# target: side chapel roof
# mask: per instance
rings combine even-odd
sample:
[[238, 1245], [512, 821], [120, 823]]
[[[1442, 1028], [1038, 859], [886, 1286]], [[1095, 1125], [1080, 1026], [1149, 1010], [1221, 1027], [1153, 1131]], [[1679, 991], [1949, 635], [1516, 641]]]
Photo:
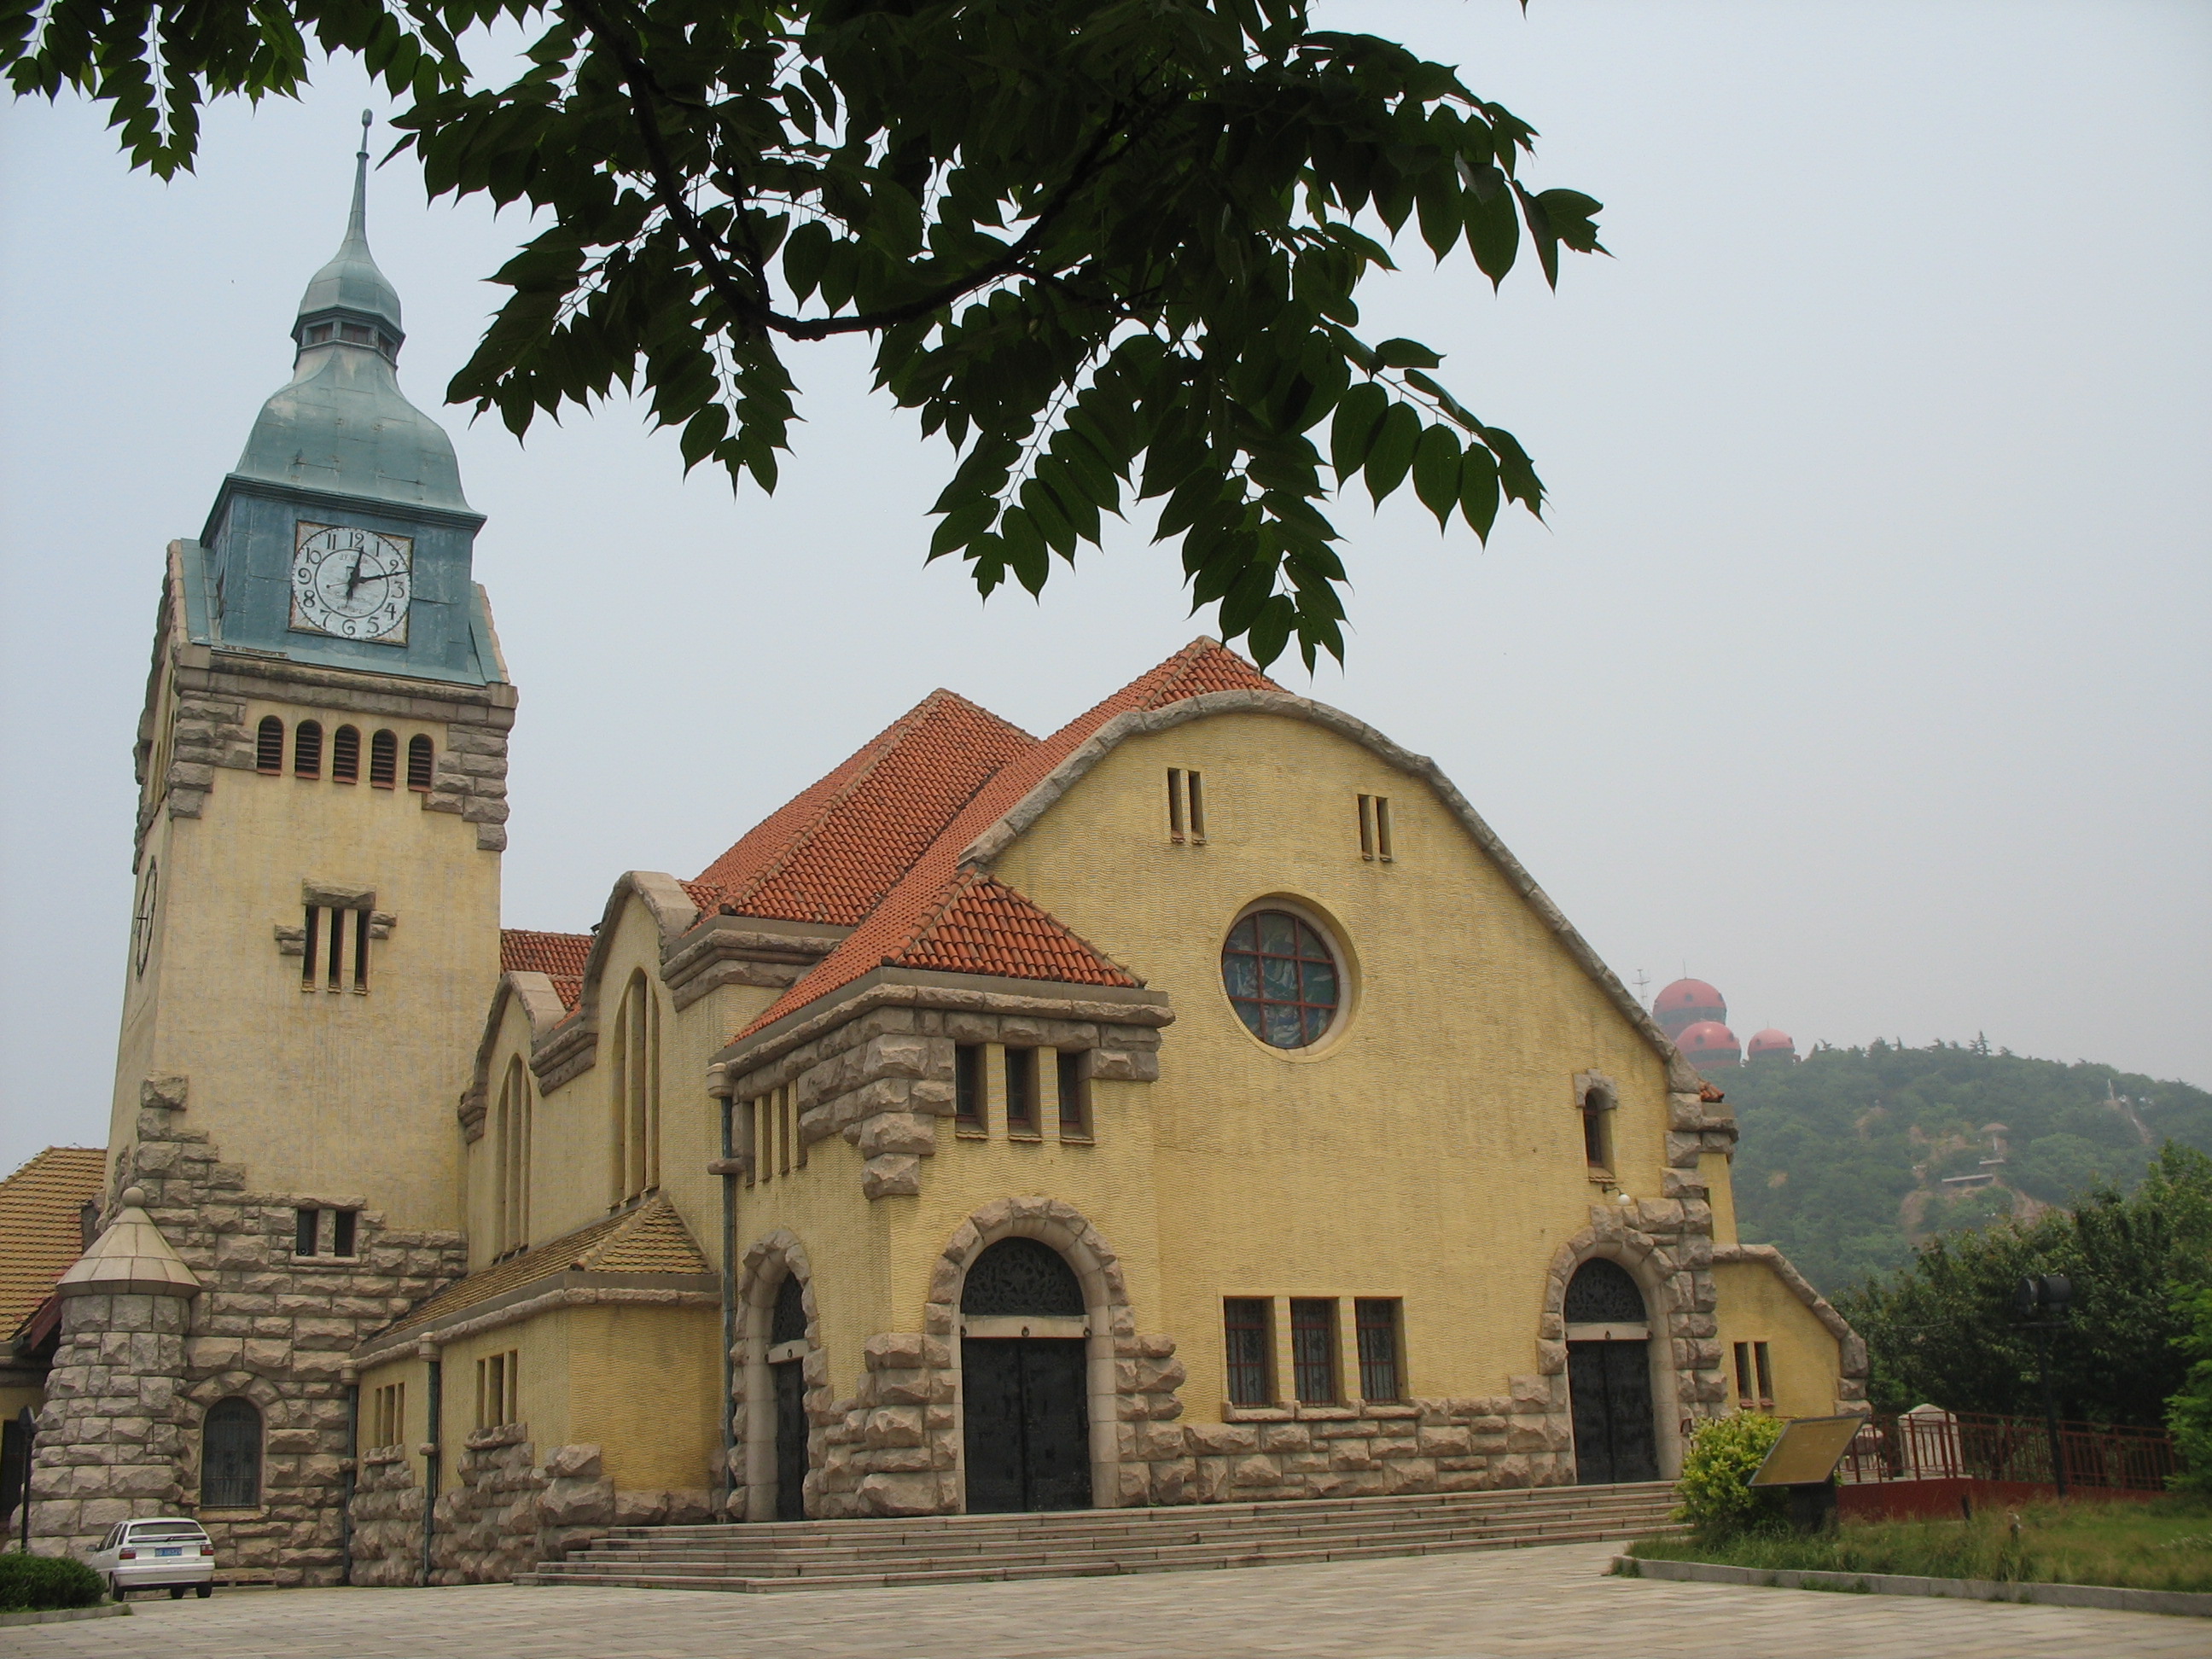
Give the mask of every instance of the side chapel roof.
[[591, 935], [503, 928], [501, 933], [501, 971], [543, 973], [550, 979], [565, 1009], [573, 1010], [580, 1000], [586, 963], [592, 941]]
[[45, 1148], [0, 1182], [0, 1341], [14, 1333], [51, 1296], [58, 1279], [83, 1251], [81, 1206], [102, 1196], [106, 1155], [104, 1149], [61, 1146]]

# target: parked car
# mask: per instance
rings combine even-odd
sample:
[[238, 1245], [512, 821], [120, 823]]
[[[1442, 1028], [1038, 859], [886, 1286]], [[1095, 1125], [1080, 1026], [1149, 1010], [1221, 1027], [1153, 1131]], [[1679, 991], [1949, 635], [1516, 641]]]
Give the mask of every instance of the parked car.
[[174, 1516], [137, 1519], [118, 1524], [97, 1547], [84, 1555], [85, 1563], [101, 1577], [118, 1601], [134, 1589], [167, 1588], [172, 1599], [181, 1599], [189, 1589], [204, 1599], [212, 1595], [215, 1550], [208, 1535], [198, 1520]]

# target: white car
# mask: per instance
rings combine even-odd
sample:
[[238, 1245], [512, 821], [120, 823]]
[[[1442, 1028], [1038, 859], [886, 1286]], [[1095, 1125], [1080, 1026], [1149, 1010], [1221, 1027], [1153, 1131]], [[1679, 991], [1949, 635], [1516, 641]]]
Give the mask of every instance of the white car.
[[101, 1577], [118, 1601], [131, 1590], [167, 1588], [172, 1599], [181, 1599], [189, 1588], [204, 1599], [212, 1595], [215, 1550], [201, 1523], [189, 1516], [134, 1519], [117, 1525], [96, 1548], [84, 1554], [85, 1563]]

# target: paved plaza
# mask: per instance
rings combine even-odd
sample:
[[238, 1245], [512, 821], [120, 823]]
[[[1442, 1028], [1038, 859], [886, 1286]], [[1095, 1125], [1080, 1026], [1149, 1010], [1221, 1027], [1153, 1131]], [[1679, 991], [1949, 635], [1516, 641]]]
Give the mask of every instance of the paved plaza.
[[1384, 1561], [1096, 1578], [752, 1596], [715, 1593], [508, 1587], [219, 1592], [211, 1601], [138, 1600], [131, 1619], [8, 1630], [0, 1645], [11, 1656], [149, 1655], [169, 1659], [696, 1659], [758, 1655], [780, 1659], [1088, 1659], [1088, 1656], [1188, 1659], [1476, 1659], [1476, 1656], [1713, 1659], [2204, 1659], [2212, 1655], [2212, 1622], [2149, 1614], [1613, 1578], [1603, 1574], [1615, 1546], [1585, 1544]]

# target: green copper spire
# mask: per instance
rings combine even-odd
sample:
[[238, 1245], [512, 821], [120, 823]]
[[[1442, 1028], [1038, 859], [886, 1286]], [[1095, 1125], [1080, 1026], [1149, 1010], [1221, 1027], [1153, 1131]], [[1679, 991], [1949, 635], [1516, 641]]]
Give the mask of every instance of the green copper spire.
[[362, 148], [357, 154], [352, 204], [344, 242], [309, 284], [292, 332], [297, 346], [293, 380], [270, 398], [259, 416], [234, 475], [237, 477], [393, 503], [467, 513], [451, 441], [434, 422], [409, 404], [397, 383], [395, 366], [401, 339], [399, 299], [371, 257], [364, 228], [369, 115], [364, 112]]
[[365, 224], [366, 184], [369, 158], [368, 138], [372, 112], [363, 111], [362, 149], [357, 152], [353, 197], [345, 239], [337, 254], [315, 275], [306, 291], [295, 320], [295, 337], [303, 347], [309, 343], [308, 331], [312, 325], [355, 319], [370, 324], [390, 338], [385, 355], [395, 357], [402, 337], [400, 303], [396, 290], [376, 266], [367, 241]]

